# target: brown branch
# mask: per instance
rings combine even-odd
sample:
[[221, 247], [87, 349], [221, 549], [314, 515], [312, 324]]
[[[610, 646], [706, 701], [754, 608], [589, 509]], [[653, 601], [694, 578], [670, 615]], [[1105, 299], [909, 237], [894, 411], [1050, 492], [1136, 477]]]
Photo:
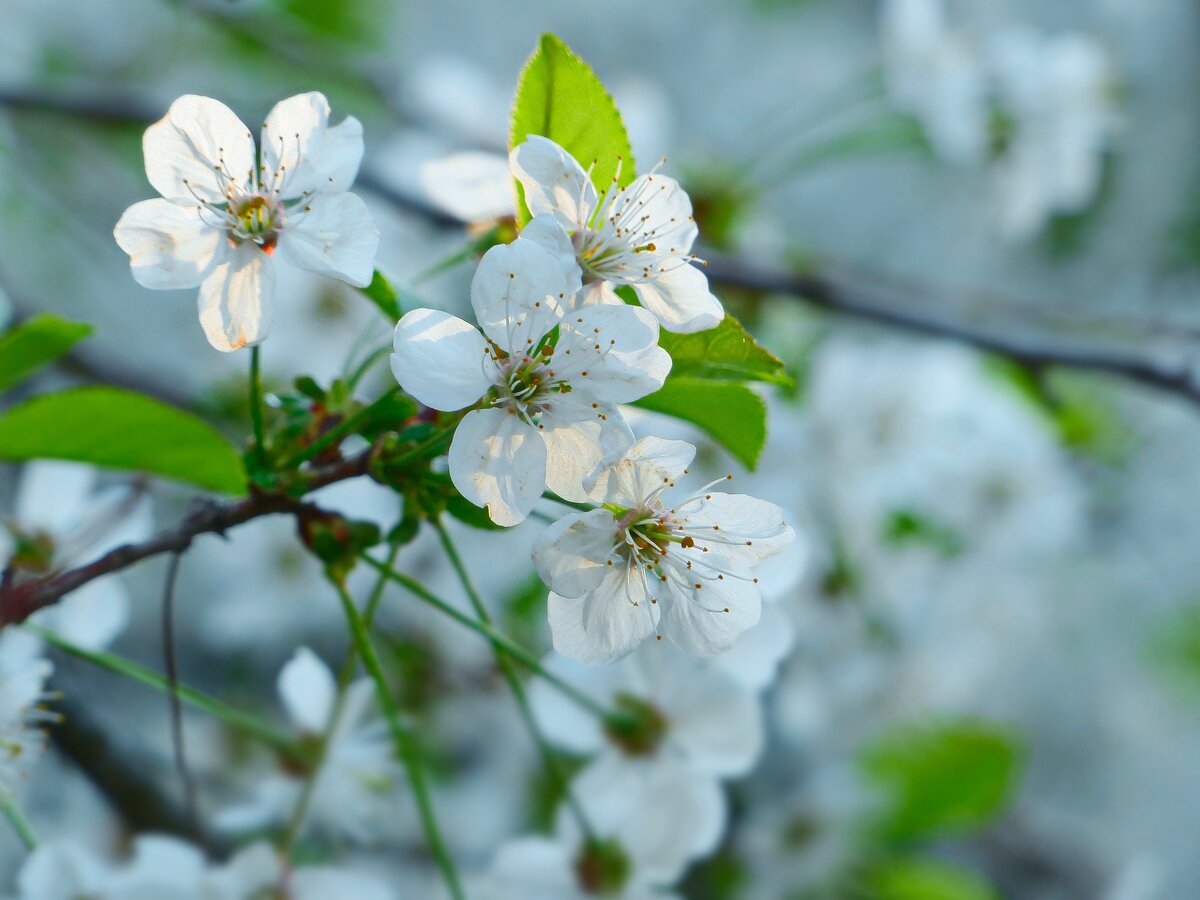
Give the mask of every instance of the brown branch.
[[[96, 579], [125, 569], [145, 559], [167, 553], [180, 554], [187, 550], [198, 536], [211, 533], [223, 535], [229, 529], [267, 515], [300, 512], [311, 506], [294, 497], [280, 493], [252, 492], [246, 499], [224, 503], [205, 499], [177, 525], [163, 531], [140, 543], [121, 545], [91, 562], [43, 579], [0, 585], [0, 627], [21, 622], [40, 609], [50, 605], [66, 594]], [[316, 471], [305, 484], [307, 493], [331, 484], [366, 474], [374, 452], [373, 448], [355, 456]]]

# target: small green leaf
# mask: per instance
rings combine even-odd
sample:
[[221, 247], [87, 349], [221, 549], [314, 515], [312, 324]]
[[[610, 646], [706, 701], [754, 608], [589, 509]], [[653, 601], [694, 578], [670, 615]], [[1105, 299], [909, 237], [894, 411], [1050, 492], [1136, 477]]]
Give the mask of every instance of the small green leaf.
[[865, 750], [859, 761], [865, 776], [882, 788], [890, 798], [878, 825], [886, 840], [906, 842], [941, 834], [967, 831], [985, 824], [1003, 810], [1018, 779], [1020, 755], [1014, 736], [986, 722], [962, 720], [904, 727], [881, 738]]
[[110, 387], [84, 387], [36, 397], [15, 407], [0, 418], [0, 460], [15, 461], [44, 458], [78, 461], [116, 469], [144, 472], [188, 483], [217, 492], [239, 495], [246, 493], [246, 475], [240, 453], [216, 429], [192, 414], [138, 393]]
[[[607, 191], [615, 177], [622, 188], [635, 178], [636, 168], [629, 139], [615, 103], [591, 68], [554, 34], [543, 34], [519, 77], [510, 130], [510, 149], [520, 144], [530, 135], [541, 135], [558, 143], [586, 169], [592, 165], [592, 181], [598, 190]], [[518, 183], [517, 223], [524, 225], [530, 218]]]
[[38, 369], [65, 355], [74, 345], [92, 332], [90, 325], [73, 322], [52, 314], [45, 314], [34, 317], [10, 330], [0, 337], [0, 391], [4, 391], [22, 381]]
[[874, 865], [864, 876], [865, 896], [871, 900], [998, 900], [999, 894], [982, 878], [968, 869], [928, 859], [896, 859]]
[[1154, 630], [1148, 647], [1154, 668], [1182, 698], [1193, 702], [1200, 698], [1200, 603], [1194, 602], [1170, 614], [1166, 621]]
[[719, 325], [709, 330], [690, 334], [675, 334], [661, 330], [658, 344], [672, 356], [672, 377], [686, 377], [738, 381], [760, 381], [791, 387], [793, 382], [780, 359], [757, 343], [735, 317], [727, 315]]
[[403, 311], [400, 304], [397, 290], [379, 270], [375, 270], [370, 284], [364, 288], [359, 288], [360, 292], [375, 304], [390, 322], [395, 323], [402, 317]]
[[744, 384], [689, 377], [676, 377], [673, 373], [660, 390], [635, 402], [636, 406], [682, 419], [697, 425], [724, 447], [749, 469], [754, 469], [766, 440], [766, 408], [762, 399]]
[[965, 540], [956, 530], [918, 511], [910, 509], [899, 509], [891, 512], [883, 525], [883, 537], [889, 543], [895, 546], [924, 546], [934, 550], [947, 559], [962, 553], [965, 547]]
[[498, 525], [491, 521], [485, 508], [476, 506], [457, 494], [449, 494], [445, 500], [445, 509], [447, 513], [462, 522], [472, 527], [483, 530], [504, 530], [503, 526]]

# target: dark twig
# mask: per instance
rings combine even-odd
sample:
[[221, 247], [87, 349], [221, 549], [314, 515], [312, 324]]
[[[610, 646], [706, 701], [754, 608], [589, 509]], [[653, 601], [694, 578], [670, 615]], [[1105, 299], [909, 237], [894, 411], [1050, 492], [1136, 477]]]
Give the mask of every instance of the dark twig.
[[[44, 579], [10, 584], [0, 587], [0, 626], [22, 622], [36, 611], [53, 603], [66, 594], [102, 576], [125, 569], [145, 559], [166, 553], [180, 554], [187, 550], [198, 536], [211, 533], [224, 534], [227, 530], [263, 516], [303, 511], [307, 504], [291, 496], [280, 493], [255, 493], [242, 500], [226, 503], [206, 500], [174, 527], [165, 530], [140, 543], [121, 545], [89, 563]], [[355, 456], [318, 470], [304, 483], [306, 492], [368, 473], [373, 448]]]
[[174, 553], [169, 561], [164, 588], [162, 614], [162, 641], [168, 691], [168, 700], [172, 741], [176, 766], [183, 789], [185, 812], [193, 828], [194, 836], [199, 840], [202, 834], [195, 786], [187, 762], [182, 709], [178, 688], [179, 684], [174, 635], [174, 600], [182, 553]]

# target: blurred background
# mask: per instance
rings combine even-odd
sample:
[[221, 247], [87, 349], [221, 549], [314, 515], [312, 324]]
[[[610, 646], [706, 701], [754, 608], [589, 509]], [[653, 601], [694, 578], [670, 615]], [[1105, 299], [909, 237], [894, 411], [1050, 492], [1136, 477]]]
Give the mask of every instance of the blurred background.
[[[706, 0], [591, 4], [287, 0], [4, 0], [0, 56], [0, 320], [50, 311], [96, 326], [67, 362], [6, 399], [93, 380], [134, 387], [202, 412], [245, 436], [245, 355], [213, 352], [196, 324], [193, 292], [147, 292], [134, 283], [111, 229], [125, 207], [148, 196], [140, 133], [183, 92], [217, 97], [253, 124], [280, 98], [315, 89], [365, 124], [367, 154], [357, 187], [383, 229], [379, 266], [399, 287], [403, 304], [467, 310], [470, 263], [430, 271], [512, 208], [502, 161], [515, 78], [541, 32], [554, 31], [592, 65], [620, 105], [642, 171], [661, 157], [691, 193], [716, 293], [796, 377], [796, 389], [763, 391], [770, 410], [768, 447], [753, 473], [685, 424], [643, 416], [634, 427], [699, 443], [703, 467], [783, 506], [800, 536], [795, 551], [772, 566], [765, 619], [733, 652], [767, 735], [752, 770], [723, 784], [728, 809], [719, 846], [687, 871], [678, 892], [687, 898], [982, 897], [1143, 899], [1200, 895], [1200, 561], [1195, 493], [1200, 487], [1200, 391], [1191, 389], [1200, 332], [1200, 169], [1197, 158], [1200, 9], [1187, 0], [1061, 0], [1057, 3], [834, 0]], [[389, 665], [436, 768], [435, 802], [462, 870], [482, 873], [505, 840], [551, 827], [555, 798], [485, 643], [390, 591], [381, 612]], [[177, 601], [181, 677], [288, 727], [274, 679], [301, 645], [335, 665], [346, 647], [339, 605], [283, 521], [263, 520], [199, 543], [183, 561]], [[55, 662], [67, 720], [24, 786], [25, 807], [39, 830], [117, 855], [147, 818], [123, 771], [173, 803], [178, 793], [164, 696], [64, 657]], [[275, 329], [262, 354], [269, 388], [283, 393], [301, 373], [325, 382], [354, 368], [390, 329], [350, 287], [295, 273], [282, 277]], [[200, 715], [187, 714], [187, 742], [204, 814], [236, 834], [260, 828], [271, 812], [255, 786], [280, 777], [271, 760]], [[548, 651], [544, 592], [527, 558], [541, 521], [498, 534], [453, 529], [499, 623], [529, 646]], [[395, 879], [397, 897], [439, 896], [411, 805], [400, 800], [336, 834], [310, 837], [313, 855], [350, 859]], [[0, 517], [11, 524], [86, 504], [129, 480], [40, 466], [0, 467]], [[123, 573], [108, 589], [125, 595], [130, 615], [111, 627], [113, 650], [161, 670], [160, 607], [164, 562]], [[400, 512], [397, 497], [367, 482], [332, 488], [327, 504], [390, 528]], [[136, 510], [122, 523], [146, 533], [186, 512], [189, 490], [136, 484]], [[400, 554], [400, 568], [467, 606], [431, 532]], [[23, 850], [0, 828], [0, 892], [11, 888]], [[361, 383], [365, 397], [387, 383], [386, 366]]]

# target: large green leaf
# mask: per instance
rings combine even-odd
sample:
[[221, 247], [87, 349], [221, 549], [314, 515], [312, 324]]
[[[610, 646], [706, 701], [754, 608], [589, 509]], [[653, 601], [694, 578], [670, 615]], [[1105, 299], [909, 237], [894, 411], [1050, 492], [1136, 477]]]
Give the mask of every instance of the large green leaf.
[[791, 386], [793, 382], [780, 359], [757, 343], [736, 318], [727, 314], [723, 321], [714, 328], [691, 334], [676, 334], [664, 331], [660, 332], [659, 344], [673, 357], [672, 375], [721, 380], [745, 381], [752, 380]]
[[[510, 133], [510, 148], [518, 145], [531, 135], [541, 135], [554, 141], [574, 156], [585, 169], [592, 165], [592, 180], [598, 190], [607, 190], [616, 176], [619, 186], [624, 186], [635, 178], [636, 169], [631, 146], [617, 107], [592, 69], [554, 34], [544, 34], [520, 75], [513, 109]], [[519, 183], [518, 222], [522, 225], [529, 220]]]
[[0, 415], [0, 460], [15, 461], [44, 458], [78, 461], [111, 468], [144, 472], [184, 482], [221, 493], [245, 494], [246, 477], [240, 452], [213, 427], [189, 413], [141, 394], [110, 387], [84, 387], [36, 397]]
[[866, 749], [859, 762], [867, 778], [881, 786], [889, 799], [878, 826], [887, 840], [907, 842], [945, 833], [960, 832], [984, 825], [1004, 809], [1018, 777], [1020, 753], [1012, 735], [995, 726], [976, 721], [954, 721], [903, 728], [885, 736]]
[[374, 303], [377, 307], [390, 322], [397, 322], [403, 314], [397, 290], [386, 277], [379, 270], [375, 270], [371, 282], [367, 287], [358, 289], [362, 294]]
[[678, 377], [672, 374], [660, 390], [635, 402], [637, 406], [685, 420], [697, 425], [728, 450], [749, 469], [754, 469], [766, 439], [766, 406], [760, 397], [744, 384], [688, 377]]
[[66, 354], [74, 345], [91, 333], [92, 327], [49, 314], [44, 314], [33, 318], [15, 327], [0, 337], [0, 391], [6, 390], [23, 380], [35, 371]]
[[934, 860], [918, 859], [896, 859], [875, 865], [865, 876], [865, 895], [872, 900], [996, 900], [1000, 896], [987, 882], [970, 870]]

